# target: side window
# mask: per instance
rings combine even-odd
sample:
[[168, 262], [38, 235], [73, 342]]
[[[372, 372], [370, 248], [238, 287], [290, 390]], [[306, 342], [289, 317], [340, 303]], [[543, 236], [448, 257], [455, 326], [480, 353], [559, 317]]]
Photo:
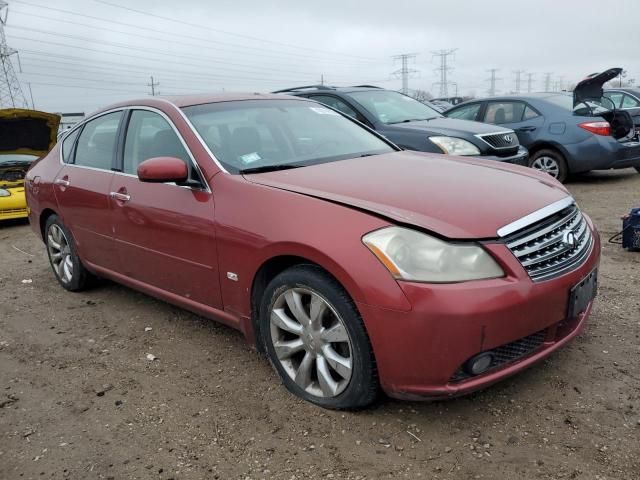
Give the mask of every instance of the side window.
[[82, 128], [79, 128], [74, 131], [68, 135], [62, 143], [62, 156], [64, 163], [72, 163], [72, 158], [74, 146], [76, 140]]
[[121, 111], [104, 115], [86, 123], [79, 136], [76, 148], [75, 159], [74, 163], [77, 165], [107, 170], [111, 169], [116, 147], [118, 127], [123, 113]]
[[640, 107], [640, 102], [633, 97], [629, 95], [624, 95], [621, 107], [624, 108], [635, 108]]
[[527, 105], [526, 104], [522, 120], [527, 120], [535, 118], [539, 116], [541, 116], [534, 109]]
[[129, 174], [136, 175], [139, 164], [148, 159], [158, 157], [174, 157], [183, 160], [190, 168], [190, 179], [201, 181], [187, 151], [170, 124], [160, 115], [154, 112], [143, 110], [134, 110], [131, 114], [126, 134], [123, 159], [123, 172]]
[[459, 107], [451, 111], [446, 113], [446, 116], [450, 118], [476, 121], [481, 107], [481, 103], [476, 103]]
[[525, 106], [522, 102], [490, 102], [487, 107], [484, 120], [486, 123], [501, 124], [520, 122], [522, 119]]
[[[612, 101], [616, 108], [620, 108], [620, 105], [622, 100], [623, 94], [618, 92], [606, 92], [605, 91], [604, 96]], [[610, 108], [610, 106], [607, 101], [603, 104], [606, 108]]]
[[344, 102], [336, 97], [321, 95], [314, 95], [309, 98], [317, 101], [329, 106], [355, 119], [359, 119], [356, 111]]

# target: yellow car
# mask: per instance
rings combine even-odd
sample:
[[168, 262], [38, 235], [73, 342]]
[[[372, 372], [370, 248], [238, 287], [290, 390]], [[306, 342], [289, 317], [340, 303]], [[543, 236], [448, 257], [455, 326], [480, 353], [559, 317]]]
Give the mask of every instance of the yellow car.
[[0, 221], [11, 219], [26, 218], [28, 214], [24, 190], [24, 179], [27, 171], [32, 162], [45, 155], [55, 145], [60, 119], [58, 115], [33, 110], [13, 109], [1, 109], [0, 114]]

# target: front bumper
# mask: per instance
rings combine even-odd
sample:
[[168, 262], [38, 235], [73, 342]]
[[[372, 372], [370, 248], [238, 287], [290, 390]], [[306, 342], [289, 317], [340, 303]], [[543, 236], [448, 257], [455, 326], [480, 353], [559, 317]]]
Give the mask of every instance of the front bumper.
[[[594, 243], [586, 261], [576, 269], [557, 278], [535, 283], [531, 281], [520, 264], [506, 246], [500, 243], [493, 243], [486, 246], [503, 267], [507, 276], [499, 279], [451, 284], [426, 284], [399, 282], [413, 308], [408, 312], [388, 310], [363, 304], [358, 304], [369, 333], [377, 363], [382, 387], [391, 397], [410, 399], [456, 396], [484, 388], [533, 364], [564, 345], [583, 330], [592, 305], [575, 319], [566, 319], [570, 289], [597, 267], [600, 255], [600, 241], [597, 233], [589, 221], [594, 234]], [[478, 353], [498, 348], [540, 332], [544, 339], [536, 349], [483, 374], [460, 379], [456, 374], [467, 360]]]
[[0, 221], [14, 219], [27, 218], [28, 214], [24, 190], [24, 187], [20, 187], [8, 188], [2, 187], [10, 192], [10, 196], [6, 197], [0, 197]]
[[528, 150], [521, 145], [515, 155], [503, 157], [501, 156], [483, 155], [477, 158], [492, 160], [524, 166], [528, 166], [529, 156]]

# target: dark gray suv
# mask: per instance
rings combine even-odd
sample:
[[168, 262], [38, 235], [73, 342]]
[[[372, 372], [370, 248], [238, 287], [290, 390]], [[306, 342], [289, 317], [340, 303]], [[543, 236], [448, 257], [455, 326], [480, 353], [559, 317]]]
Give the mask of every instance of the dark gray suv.
[[371, 86], [345, 87], [330, 87], [322, 85], [316, 85], [282, 90], [275, 92], [304, 97], [318, 101], [356, 119], [404, 149], [444, 154], [472, 156], [522, 165], [528, 165], [528, 150], [520, 145], [516, 134], [511, 129], [493, 126], [471, 121], [450, 119], [445, 117], [429, 106], [400, 93]]

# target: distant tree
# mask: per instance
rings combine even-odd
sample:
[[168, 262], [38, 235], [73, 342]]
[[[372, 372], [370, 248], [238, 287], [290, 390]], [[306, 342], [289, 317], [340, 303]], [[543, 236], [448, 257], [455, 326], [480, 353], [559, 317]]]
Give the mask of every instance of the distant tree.
[[421, 102], [428, 101], [435, 97], [428, 92], [423, 90], [418, 89], [410, 91], [410, 95], [411, 97]]

